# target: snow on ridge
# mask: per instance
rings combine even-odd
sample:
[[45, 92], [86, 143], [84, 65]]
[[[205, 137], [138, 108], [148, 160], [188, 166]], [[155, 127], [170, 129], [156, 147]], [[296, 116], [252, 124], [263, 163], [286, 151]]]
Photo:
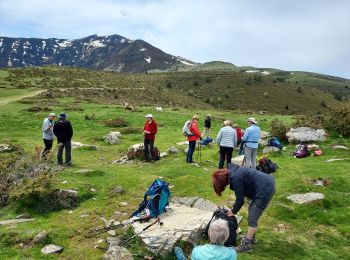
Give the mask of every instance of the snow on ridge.
[[100, 40], [95, 40], [93, 41], [89, 42], [91, 43], [84, 43], [84, 45], [87, 45], [92, 47], [95, 48], [105, 47], [107, 45], [103, 44]]
[[141, 52], [147, 50], [145, 48], [142, 48], [138, 50], [141, 51]]
[[28, 41], [26, 41], [23, 45], [26, 47], [31, 45], [32, 44]]
[[256, 70], [248, 70], [244, 72], [248, 73], [258, 73], [260, 71]]
[[46, 41], [42, 41], [42, 43], [43, 51], [46, 47]]
[[151, 57], [147, 58], [144, 59], [149, 63], [151, 62]]
[[122, 38], [120, 41], [120, 43], [125, 43], [126, 39], [125, 41], [125, 38]]
[[263, 73], [261, 74], [269, 75], [271, 73], [267, 71], [264, 71], [260, 73]]
[[63, 42], [57, 44], [61, 47], [64, 48], [70, 45], [72, 41], [68, 40], [64, 40]]
[[181, 60], [180, 61], [180, 62], [186, 65], [193, 66], [194, 66], [194, 64]]

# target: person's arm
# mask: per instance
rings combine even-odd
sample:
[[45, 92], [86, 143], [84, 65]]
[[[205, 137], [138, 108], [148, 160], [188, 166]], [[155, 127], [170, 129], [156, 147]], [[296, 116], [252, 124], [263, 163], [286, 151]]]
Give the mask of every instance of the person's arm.
[[234, 131], [233, 137], [233, 141], [234, 147], [232, 148], [236, 148], [237, 146], [237, 133], [235, 129], [233, 129]]
[[249, 134], [249, 128], [247, 128], [244, 132], [242, 139], [242, 142], [246, 142]]
[[52, 126], [52, 122], [51, 124], [49, 120], [45, 120], [43, 124], [42, 130], [46, 132], [49, 131]]
[[233, 187], [236, 197], [236, 199], [234, 203], [232, 208], [232, 212], [233, 214], [237, 214], [244, 203], [244, 183], [243, 176], [237, 176], [235, 181], [233, 185]]
[[155, 121], [154, 120], [152, 129], [150, 133], [152, 134], [156, 134], [157, 132], [157, 125]]
[[216, 141], [217, 145], [220, 145], [221, 140], [222, 136], [222, 128], [221, 128], [217, 136]]

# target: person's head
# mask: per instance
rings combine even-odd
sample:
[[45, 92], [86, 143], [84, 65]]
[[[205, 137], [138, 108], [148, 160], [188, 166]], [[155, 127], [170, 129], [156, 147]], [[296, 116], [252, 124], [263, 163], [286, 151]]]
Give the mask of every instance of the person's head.
[[213, 172], [212, 177], [212, 182], [215, 193], [219, 196], [221, 196], [222, 193], [225, 189], [228, 184], [228, 173], [227, 169], [220, 169]]
[[148, 122], [150, 122], [154, 119], [153, 118], [152, 114], [147, 114], [145, 117]]
[[50, 120], [54, 120], [56, 116], [55, 113], [50, 113], [48, 116], [49, 121]]
[[199, 118], [199, 116], [198, 115], [194, 115], [192, 118], [192, 121], [197, 122], [198, 122]]
[[209, 228], [208, 233], [210, 244], [219, 245], [224, 245], [224, 244], [227, 240], [229, 236], [229, 230], [228, 223], [226, 220], [222, 219], [217, 219], [213, 221], [210, 224]]
[[223, 124], [225, 126], [232, 126], [232, 122], [229, 120], [225, 120]]
[[257, 120], [256, 122], [255, 118], [248, 118], [247, 122], [248, 122], [249, 125], [257, 124]]
[[62, 112], [62, 113], [59, 114], [59, 120], [66, 120], [67, 118], [67, 114], [66, 114]]
[[210, 118], [211, 118], [211, 114], [207, 114], [207, 117]]
[[239, 126], [239, 125], [235, 123], [233, 126], [234, 128], [238, 128]]

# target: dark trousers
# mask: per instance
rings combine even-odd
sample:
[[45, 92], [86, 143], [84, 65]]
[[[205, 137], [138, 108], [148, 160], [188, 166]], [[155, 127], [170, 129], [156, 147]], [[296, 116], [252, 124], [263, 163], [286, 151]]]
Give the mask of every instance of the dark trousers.
[[220, 154], [219, 169], [223, 169], [225, 159], [226, 157], [226, 161], [227, 165], [232, 162], [231, 161], [232, 157], [233, 149], [232, 147], [228, 147], [220, 146]]
[[187, 153], [186, 162], [188, 163], [192, 163], [193, 161], [193, 154], [195, 150], [196, 146], [196, 141], [189, 141], [189, 148]]
[[68, 164], [71, 162], [71, 140], [67, 140], [69, 141], [58, 142], [58, 149], [57, 158], [58, 164], [62, 164], [63, 163], [63, 159], [62, 157], [63, 153], [63, 149], [65, 149], [65, 163]]
[[150, 147], [151, 159], [154, 160], [153, 156], [154, 150], [154, 140], [148, 139], [144, 139], [144, 160], [149, 160], [149, 151], [148, 147]]
[[53, 140], [43, 139], [45, 147], [45, 148], [42, 154], [42, 158], [46, 159], [47, 154], [49, 153], [52, 148], [53, 142]]

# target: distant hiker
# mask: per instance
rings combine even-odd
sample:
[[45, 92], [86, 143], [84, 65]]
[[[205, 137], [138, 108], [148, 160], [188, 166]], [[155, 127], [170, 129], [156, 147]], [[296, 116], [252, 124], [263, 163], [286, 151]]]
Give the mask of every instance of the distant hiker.
[[[228, 222], [222, 219], [218, 219], [211, 222], [208, 232], [209, 238], [209, 244], [201, 245], [197, 246], [193, 248], [191, 256], [191, 260], [205, 260], [209, 259], [222, 260], [237, 260], [237, 255], [233, 247], [225, 247], [224, 244], [229, 236], [229, 231]], [[174, 250], [177, 260], [182, 260], [186, 259], [182, 249], [180, 247], [176, 246]]]
[[67, 116], [64, 112], [59, 115], [59, 121], [55, 123], [54, 129], [53, 131], [56, 137], [57, 137], [58, 145], [58, 149], [57, 160], [59, 165], [63, 165], [63, 160], [62, 155], [63, 153], [63, 149], [65, 149], [65, 165], [70, 167], [71, 163], [71, 139], [73, 135], [73, 129], [71, 123], [67, 120]]
[[[155, 135], [157, 132], [157, 125], [154, 119], [153, 118], [152, 114], [148, 114], [145, 116], [146, 120], [144, 127], [144, 132], [143, 130], [144, 136], [144, 161], [146, 162], [155, 161], [154, 154], [154, 145]], [[151, 158], [149, 158], [149, 152], [148, 147], [150, 148]]]
[[218, 134], [216, 139], [216, 143], [220, 146], [220, 159], [218, 168], [221, 169], [223, 168], [225, 159], [226, 158], [227, 165], [232, 162], [231, 161], [233, 150], [237, 145], [237, 135], [236, 131], [232, 126], [232, 122], [229, 120], [225, 120], [223, 126], [220, 130]]
[[192, 120], [189, 124], [188, 127], [191, 134], [187, 136], [187, 140], [189, 141], [189, 147], [187, 153], [186, 162], [189, 163], [194, 163], [193, 160], [193, 154], [195, 150], [197, 140], [200, 139], [202, 139], [198, 127], [198, 123], [199, 117], [198, 115], [194, 115], [192, 118]]
[[242, 141], [243, 133], [241, 129], [238, 124], [234, 124], [233, 126], [236, 131], [237, 135], [237, 145], [240, 145]]
[[274, 176], [266, 174], [255, 169], [242, 166], [240, 167], [235, 164], [230, 164], [227, 169], [223, 169], [215, 171], [212, 176], [212, 180], [214, 191], [219, 197], [228, 185], [235, 193], [236, 199], [231, 210], [228, 211], [227, 215], [232, 216], [238, 213], [244, 203], [244, 197], [248, 197], [251, 201], [248, 208], [248, 228], [247, 235], [242, 240], [240, 245], [235, 248], [237, 252], [247, 252], [252, 250], [252, 244], [256, 244], [256, 233], [259, 219], [271, 200], [275, 192], [275, 185]]
[[211, 120], [211, 114], [208, 114], [204, 122], [204, 131], [203, 136], [210, 137]]
[[258, 147], [258, 141], [260, 137], [260, 132], [261, 132], [260, 128], [256, 125], [257, 121], [253, 118], [248, 118], [247, 122], [249, 126], [245, 131], [242, 140], [243, 145], [244, 143], [245, 149], [244, 147], [245, 159], [245, 166], [255, 168], [256, 166], [256, 159]]
[[55, 115], [54, 113], [50, 113], [47, 118], [44, 119], [42, 127], [43, 137], [45, 148], [42, 154], [42, 158], [45, 159], [46, 159], [47, 154], [49, 153], [52, 147], [53, 143], [54, 135], [53, 131], [54, 125]]

